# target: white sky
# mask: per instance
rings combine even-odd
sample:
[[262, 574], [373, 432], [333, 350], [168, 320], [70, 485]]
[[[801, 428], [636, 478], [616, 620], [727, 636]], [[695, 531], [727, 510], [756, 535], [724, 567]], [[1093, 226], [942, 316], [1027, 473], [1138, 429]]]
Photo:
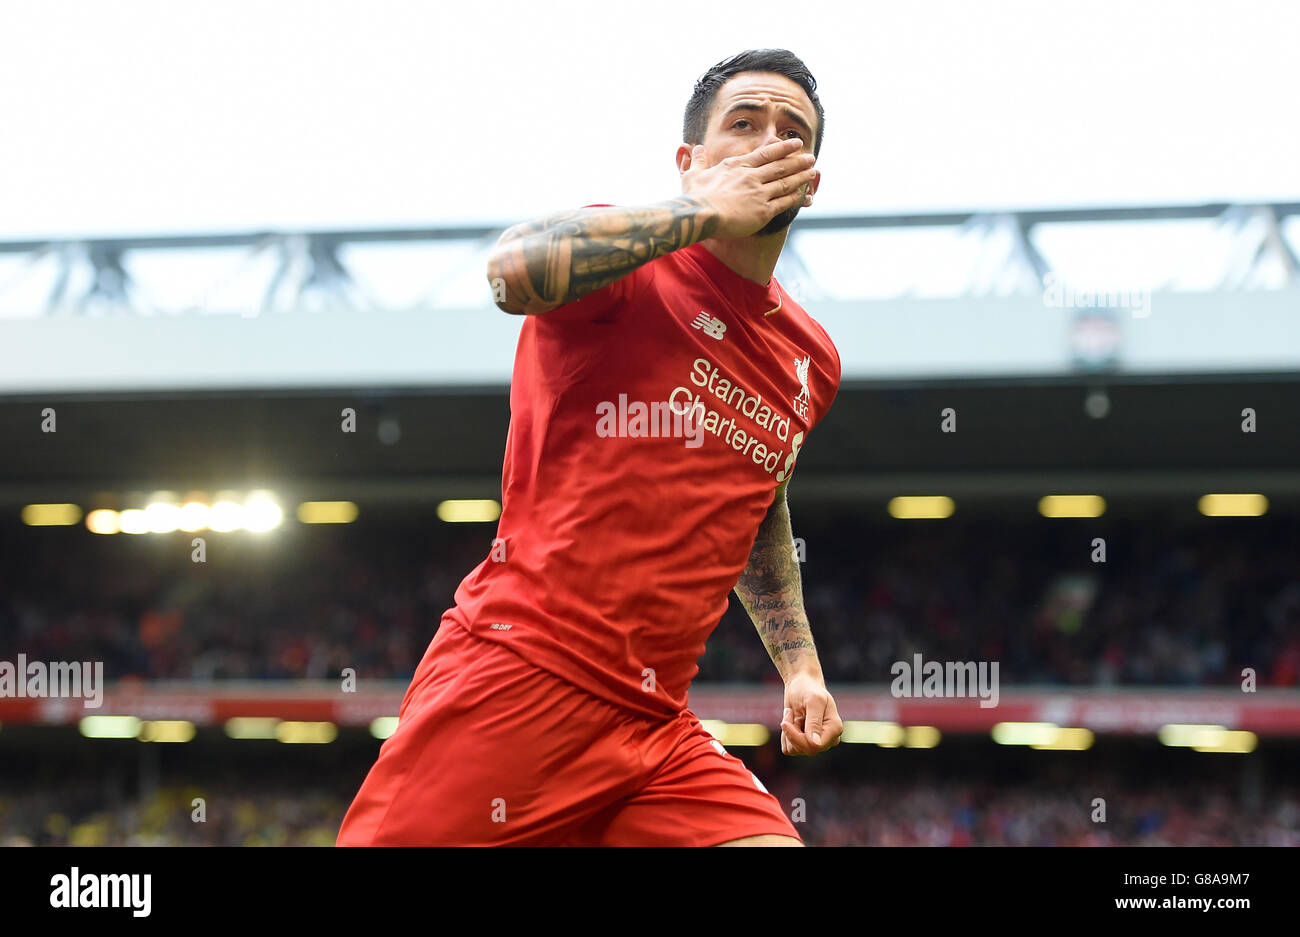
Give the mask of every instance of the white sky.
[[0, 238], [253, 229], [430, 225], [468, 221], [501, 223], [595, 201], [635, 204], [662, 200], [680, 191], [673, 159], [685, 102], [695, 78], [714, 62], [745, 48], [780, 45], [802, 55], [817, 78], [829, 121], [816, 214], [1300, 198], [1300, 133], [1295, 116], [1300, 74], [1300, 4], [1288, 2], [784, 2], [635, 4], [604, 2], [491, 3], [303, 2], [54, 2], [0, 6]]

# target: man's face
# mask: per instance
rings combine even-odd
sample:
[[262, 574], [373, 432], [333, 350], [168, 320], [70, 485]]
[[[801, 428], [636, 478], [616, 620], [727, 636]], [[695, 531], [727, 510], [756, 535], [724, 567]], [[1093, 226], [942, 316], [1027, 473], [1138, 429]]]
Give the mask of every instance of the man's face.
[[[782, 75], [763, 72], [745, 72], [732, 77], [717, 92], [704, 141], [709, 166], [713, 166], [725, 158], [744, 155], [767, 144], [795, 137], [803, 141], [802, 152], [813, 153], [817, 128], [817, 116], [810, 99], [798, 84]], [[791, 224], [802, 206], [797, 205], [773, 218], [757, 235], [761, 236], [779, 233]], [[810, 197], [818, 189], [820, 174], [805, 192]]]

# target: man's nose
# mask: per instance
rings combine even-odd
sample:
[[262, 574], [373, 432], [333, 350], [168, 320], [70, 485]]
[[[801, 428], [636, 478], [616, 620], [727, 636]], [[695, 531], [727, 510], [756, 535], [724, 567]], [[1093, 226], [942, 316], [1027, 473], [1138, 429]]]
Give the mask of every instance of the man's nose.
[[782, 139], [776, 131], [776, 127], [770, 127], [761, 137], [754, 149], [758, 149], [776, 142], [780, 142]]

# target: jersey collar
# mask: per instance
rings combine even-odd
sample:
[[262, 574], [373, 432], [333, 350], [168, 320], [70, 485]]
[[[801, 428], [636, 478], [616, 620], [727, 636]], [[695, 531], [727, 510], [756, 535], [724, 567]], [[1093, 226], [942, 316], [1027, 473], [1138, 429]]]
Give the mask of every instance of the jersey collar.
[[760, 316], [778, 315], [784, 306], [784, 293], [774, 275], [765, 287], [736, 273], [718, 258], [700, 241], [684, 249], [726, 296], [745, 312], [752, 312]]

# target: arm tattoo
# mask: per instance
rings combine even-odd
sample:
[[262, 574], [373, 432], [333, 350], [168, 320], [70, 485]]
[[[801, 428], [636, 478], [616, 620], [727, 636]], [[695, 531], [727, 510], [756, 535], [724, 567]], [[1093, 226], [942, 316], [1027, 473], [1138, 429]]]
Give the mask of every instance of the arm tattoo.
[[506, 300], [497, 304], [507, 312], [538, 314], [600, 289], [658, 257], [711, 236], [718, 226], [717, 212], [705, 201], [683, 196], [645, 208], [595, 208], [561, 212], [512, 227], [502, 235], [489, 270], [489, 279], [502, 278]]
[[784, 486], [779, 489], [758, 532], [748, 563], [735, 588], [736, 593], [749, 614], [782, 678], [786, 680], [802, 665], [813, 665], [820, 674], [820, 666], [803, 603], [799, 564], [795, 554]]

